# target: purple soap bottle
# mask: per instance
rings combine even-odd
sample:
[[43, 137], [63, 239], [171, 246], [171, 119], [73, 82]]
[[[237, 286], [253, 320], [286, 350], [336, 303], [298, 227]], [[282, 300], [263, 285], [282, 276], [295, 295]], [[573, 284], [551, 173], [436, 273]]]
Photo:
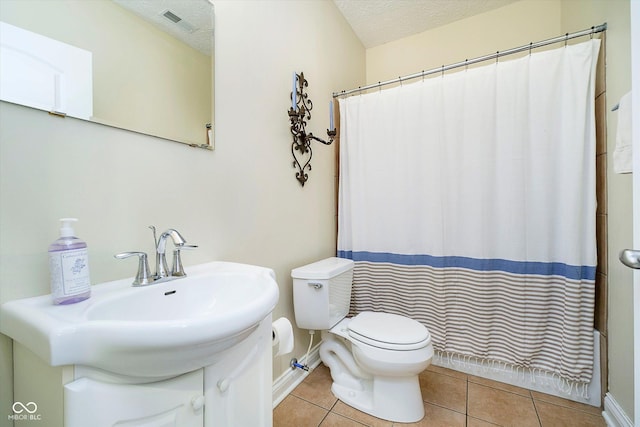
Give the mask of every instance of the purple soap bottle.
[[88, 258], [87, 244], [75, 236], [72, 224], [78, 220], [74, 218], [61, 218], [60, 237], [50, 245], [48, 250], [51, 280], [51, 293], [54, 304], [69, 304], [87, 300], [90, 296], [90, 282]]

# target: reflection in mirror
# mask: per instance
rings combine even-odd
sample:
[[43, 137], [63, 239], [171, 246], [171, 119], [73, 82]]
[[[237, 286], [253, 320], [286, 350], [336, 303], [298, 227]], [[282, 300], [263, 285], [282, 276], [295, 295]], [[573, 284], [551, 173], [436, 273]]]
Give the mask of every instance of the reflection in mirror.
[[134, 131], [209, 149], [213, 149], [213, 87], [213, 5], [207, 0], [0, 0], [0, 41], [0, 99], [52, 112]]

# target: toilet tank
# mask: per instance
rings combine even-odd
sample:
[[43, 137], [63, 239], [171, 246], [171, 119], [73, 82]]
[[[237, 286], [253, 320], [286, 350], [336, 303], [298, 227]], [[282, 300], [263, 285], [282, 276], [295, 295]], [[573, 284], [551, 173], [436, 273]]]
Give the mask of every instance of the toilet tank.
[[349, 313], [354, 261], [347, 259], [332, 257], [317, 262], [293, 269], [291, 273], [293, 281], [294, 310], [296, 323], [299, 328], [313, 330], [329, 330]]

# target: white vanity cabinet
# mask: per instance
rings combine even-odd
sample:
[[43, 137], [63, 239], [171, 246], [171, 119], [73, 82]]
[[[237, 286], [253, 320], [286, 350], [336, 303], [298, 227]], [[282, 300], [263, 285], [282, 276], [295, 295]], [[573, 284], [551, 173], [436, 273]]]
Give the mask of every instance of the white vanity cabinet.
[[15, 371], [14, 384], [14, 402], [18, 402], [17, 411], [23, 404], [34, 413], [29, 413], [25, 410], [13, 415], [15, 427], [37, 426], [58, 427], [116, 426], [123, 427], [204, 427], [204, 368], [174, 378], [142, 384], [133, 384], [110, 382], [84, 377], [76, 379], [74, 377], [87, 369], [70, 366], [51, 367], [19, 343], [14, 342]]
[[87, 378], [81, 378], [64, 386], [64, 427], [108, 426], [137, 427], [202, 427], [204, 418], [203, 369], [201, 369], [175, 378], [150, 384], [114, 384], [97, 381]]
[[52, 367], [21, 344], [14, 341], [14, 401], [36, 409], [33, 414], [24, 413], [14, 416], [14, 427], [38, 426], [57, 427], [203, 427], [272, 427], [272, 346], [271, 316], [269, 314], [249, 336], [237, 344], [219, 353], [219, 358], [209, 366], [171, 378], [154, 381], [113, 376], [105, 372], [72, 366]]
[[92, 285], [91, 298], [74, 304], [53, 305], [50, 294], [4, 302], [0, 307], [0, 332], [14, 340], [14, 403], [9, 419], [15, 426], [62, 427], [86, 426], [97, 427], [133, 426], [144, 427], [196, 426], [211, 427], [272, 427], [272, 312], [280, 296], [274, 271], [268, 268], [236, 263], [214, 261], [189, 267], [188, 276], [175, 280], [159, 281], [150, 286], [133, 286], [130, 278]]

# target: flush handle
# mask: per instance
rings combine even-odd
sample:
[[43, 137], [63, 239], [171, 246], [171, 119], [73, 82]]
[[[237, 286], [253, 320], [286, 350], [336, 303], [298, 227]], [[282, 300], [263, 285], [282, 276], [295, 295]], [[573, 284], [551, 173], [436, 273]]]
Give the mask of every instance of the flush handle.
[[312, 287], [317, 290], [321, 289], [323, 286], [323, 284], [322, 283], [314, 282], [308, 282], [308, 285]]

